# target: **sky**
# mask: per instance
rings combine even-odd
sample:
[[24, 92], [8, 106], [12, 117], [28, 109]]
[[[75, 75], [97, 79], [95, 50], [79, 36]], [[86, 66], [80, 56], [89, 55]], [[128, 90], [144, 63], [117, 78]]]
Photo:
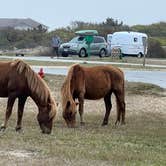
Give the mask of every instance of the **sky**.
[[131, 25], [141, 24], [146, 25], [162, 21], [166, 21], [166, 0], [81, 0], [83, 1], [77, 0], [0, 0], [0, 7], [1, 5], [0, 14], [0, 18], [30, 18], [43, 24], [47, 26], [52, 30], [57, 29], [55, 28], [65, 27], [70, 25], [72, 21], [82, 21], [86, 22], [99, 23], [105, 21], [108, 17], [116, 19], [119, 21], [123, 21], [124, 24]]

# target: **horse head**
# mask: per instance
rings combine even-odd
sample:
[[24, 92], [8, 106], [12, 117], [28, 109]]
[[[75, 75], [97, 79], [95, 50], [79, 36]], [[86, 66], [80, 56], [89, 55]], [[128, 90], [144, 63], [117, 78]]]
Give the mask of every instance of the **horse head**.
[[56, 105], [54, 101], [47, 101], [49, 102], [45, 105], [39, 107], [39, 112], [37, 116], [38, 122], [42, 131], [42, 133], [46, 134], [50, 134], [53, 126], [54, 117], [55, 117], [57, 109]]
[[74, 102], [69, 101], [68, 100], [66, 104], [63, 108], [63, 118], [64, 118], [66, 123], [68, 127], [75, 127], [76, 121], [76, 111], [77, 113], [76, 108], [78, 103], [77, 103], [73, 101]]

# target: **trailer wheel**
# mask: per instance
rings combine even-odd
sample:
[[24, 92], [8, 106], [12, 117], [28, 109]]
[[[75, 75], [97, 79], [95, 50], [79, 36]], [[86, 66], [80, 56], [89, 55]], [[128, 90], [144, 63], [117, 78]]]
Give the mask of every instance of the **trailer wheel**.
[[141, 57], [143, 56], [141, 52], [139, 53], [138, 53], [137, 57], [139, 58], [143, 58]]

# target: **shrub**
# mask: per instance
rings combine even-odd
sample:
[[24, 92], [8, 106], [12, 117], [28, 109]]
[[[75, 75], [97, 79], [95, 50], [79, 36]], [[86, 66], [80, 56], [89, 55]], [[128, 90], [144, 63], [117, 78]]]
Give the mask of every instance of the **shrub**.
[[166, 52], [165, 51], [161, 46], [160, 42], [155, 39], [151, 38], [149, 39], [148, 50], [147, 57], [154, 58], [166, 58]]

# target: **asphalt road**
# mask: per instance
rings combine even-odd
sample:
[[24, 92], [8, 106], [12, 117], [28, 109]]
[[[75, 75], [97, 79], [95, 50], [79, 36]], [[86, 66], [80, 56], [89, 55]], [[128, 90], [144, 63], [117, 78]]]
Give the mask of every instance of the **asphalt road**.
[[[136, 82], [142, 82], [155, 84], [160, 86], [164, 88], [166, 88], [166, 72], [164, 71], [151, 71], [129, 70], [124, 70], [125, 75], [125, 79], [129, 81]], [[80, 63], [99, 64], [112, 64], [123, 65], [138, 66], [142, 66], [142, 64], [126, 63], [109, 62], [93, 61], [76, 60], [72, 60], [67, 58], [59, 58], [41, 57], [25, 57], [1, 56], [1, 58], [16, 59], [21, 58], [19, 59], [28, 60], [43, 61], [62, 62], [69, 62]], [[49, 74], [53, 74], [66, 75], [67, 73], [68, 68], [67, 67], [49, 66], [41, 66], [44, 68], [44, 72]], [[166, 66], [164, 65], [145, 65], [148, 67], [153, 67], [166, 68]], [[40, 68], [40, 66], [32, 66], [35, 71], [38, 72]]]
[[[126, 63], [112, 62], [108, 62], [94, 61], [78, 60], [72, 60], [74, 59], [59, 57], [61, 58], [53, 57], [55, 58], [45, 57], [41, 57], [33, 56], [27, 57], [29, 56], [25, 57], [21, 57], [5, 56], [0, 56], [0, 58], [4, 58], [7, 59], [5, 58], [12, 59], [20, 59], [18, 58], [25, 60], [41, 61], [59, 62], [67, 62], [82, 63], [97, 64], [110, 64], [123, 65], [138, 66], [142, 66], [142, 64], [130, 63]], [[158, 65], [146, 64], [146, 67], [164, 68], [166, 68], [166, 65]]]
[[[148, 71], [132, 70], [123, 70], [125, 75], [125, 79], [128, 81], [135, 82], [142, 82], [155, 84], [161, 87], [166, 88], [166, 72], [160, 71]], [[62, 66], [42, 66], [42, 68], [43, 68], [45, 73], [51, 74], [62, 75], [67, 75], [68, 67]], [[32, 66], [33, 70], [34, 69], [37, 73], [41, 67], [41, 66]]]

